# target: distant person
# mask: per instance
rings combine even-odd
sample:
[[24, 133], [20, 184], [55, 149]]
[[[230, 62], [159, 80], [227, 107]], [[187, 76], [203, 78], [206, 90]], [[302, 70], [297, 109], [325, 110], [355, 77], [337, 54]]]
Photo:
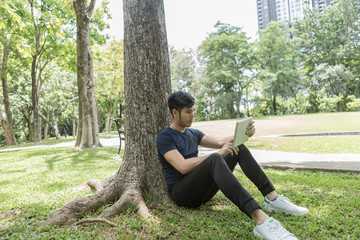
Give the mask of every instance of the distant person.
[[[177, 205], [191, 208], [195, 208], [210, 200], [219, 190], [243, 212], [249, 217], [255, 221], [256, 225], [253, 230], [255, 236], [265, 239], [297, 239], [294, 235], [286, 230], [279, 222], [262, 211], [260, 206], [242, 186], [232, 172], [238, 163], [245, 174], [257, 187], [264, 197], [264, 206], [267, 211], [275, 211], [295, 215], [303, 215], [309, 213], [308, 209], [296, 205], [282, 195], [277, 195], [274, 187], [244, 144], [232, 149], [233, 137], [219, 139], [208, 136], [198, 130], [190, 128], [194, 118], [194, 107], [195, 99], [186, 92], [179, 91], [170, 95], [168, 99], [169, 108], [173, 117], [172, 123], [157, 136], [157, 147], [164, 171], [170, 196]], [[205, 147], [221, 149], [217, 152], [206, 156], [198, 157], [198, 144]], [[246, 134], [250, 137], [255, 133], [253, 120], [248, 126]]]

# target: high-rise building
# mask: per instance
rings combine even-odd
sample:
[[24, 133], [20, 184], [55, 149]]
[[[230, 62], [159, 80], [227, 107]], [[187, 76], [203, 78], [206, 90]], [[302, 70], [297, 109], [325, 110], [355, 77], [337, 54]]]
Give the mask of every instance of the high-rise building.
[[265, 29], [268, 23], [272, 21], [281, 21], [290, 22], [296, 19], [302, 19], [304, 15], [304, 10], [311, 7], [313, 8], [317, 8], [320, 13], [325, 9], [325, 7], [329, 5], [331, 0], [310, 0], [312, 1], [304, 0], [257, 0], [258, 28], [261, 29]]

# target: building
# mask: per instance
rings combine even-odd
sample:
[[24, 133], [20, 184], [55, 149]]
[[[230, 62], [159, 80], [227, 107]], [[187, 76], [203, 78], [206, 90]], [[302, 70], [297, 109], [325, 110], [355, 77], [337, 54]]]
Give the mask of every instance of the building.
[[258, 28], [261, 29], [265, 29], [268, 23], [272, 21], [280, 21], [291, 22], [295, 20], [295, 19], [299, 19], [303, 18], [305, 9], [312, 7], [313, 8], [317, 8], [320, 13], [329, 5], [331, 0], [309, 0], [311, 1], [305, 0], [257, 0]]

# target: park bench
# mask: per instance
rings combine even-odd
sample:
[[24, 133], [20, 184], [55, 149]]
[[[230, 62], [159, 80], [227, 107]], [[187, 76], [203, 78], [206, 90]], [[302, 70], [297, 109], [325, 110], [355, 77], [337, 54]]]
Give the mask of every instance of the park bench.
[[125, 130], [123, 126], [124, 124], [124, 120], [119, 118], [117, 118], [113, 121], [115, 121], [117, 130], [119, 135], [120, 142], [118, 152], [117, 154], [119, 154], [121, 149], [122, 144], [122, 140], [125, 140]]

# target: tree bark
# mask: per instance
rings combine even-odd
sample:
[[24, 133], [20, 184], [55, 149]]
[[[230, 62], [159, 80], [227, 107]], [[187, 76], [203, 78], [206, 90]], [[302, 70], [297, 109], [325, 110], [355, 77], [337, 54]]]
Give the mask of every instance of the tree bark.
[[156, 148], [156, 137], [170, 122], [170, 113], [167, 106], [167, 98], [171, 90], [168, 48], [166, 36], [163, 0], [124, 0], [125, 50], [125, 127], [126, 131], [125, 142], [125, 151], [123, 163], [116, 175], [99, 183], [93, 179], [87, 183], [97, 189], [97, 193], [74, 200], [55, 212], [44, 224], [50, 225], [55, 224], [70, 224], [84, 216], [86, 212], [95, 210], [105, 204], [116, 201], [112, 206], [105, 209], [97, 219], [111, 217], [134, 203], [138, 208], [138, 212], [144, 219], [149, 214], [142, 196], [145, 191], [159, 197], [167, 198], [167, 189], [164, 176]]
[[111, 131], [111, 120], [112, 108], [112, 104], [111, 100], [108, 100], [107, 103], [107, 116], [105, 122], [105, 132], [110, 133]]
[[87, 6], [87, 0], [74, 0], [74, 8], [76, 13], [77, 29], [77, 76], [79, 100], [79, 119], [78, 134], [76, 142], [76, 147], [83, 148], [101, 147], [99, 136], [99, 129], [97, 115], [97, 110], [94, 93], [93, 68], [93, 61], [90, 49], [90, 20], [95, 4], [95, 0], [91, 0], [89, 6]]
[[39, 103], [39, 87], [37, 82], [36, 71], [37, 55], [34, 55], [33, 58], [31, 68], [32, 88], [32, 102], [34, 121], [34, 142], [40, 142], [41, 140], [41, 127], [39, 111], [40, 110]]
[[[45, 122], [44, 131], [44, 138], [43, 138], [46, 142], [48, 134], [49, 124], [46, 120]], [[47, 112], [47, 114], [46, 118], [48, 119], [50, 118], [50, 114], [49, 109], [45, 112]]]
[[75, 110], [75, 104], [73, 101], [73, 130], [72, 128], [73, 132], [72, 130], [72, 136], [75, 137], [76, 135], [76, 125]]
[[7, 126], [4, 118], [1, 111], [1, 107], [0, 110], [0, 119], [1, 125], [4, 131], [4, 135], [6, 144], [8, 146], [9, 139], [10, 139]]
[[28, 107], [27, 110], [27, 116], [25, 113], [24, 116], [27, 122], [28, 128], [28, 141], [31, 142], [33, 141], [33, 132], [31, 120], [32, 111], [32, 107]]
[[13, 123], [12, 112], [10, 106], [9, 95], [9, 91], [7, 81], [7, 64], [10, 51], [7, 47], [5, 43], [3, 46], [3, 55], [1, 67], [1, 77], [3, 94], [3, 98], [6, 117], [6, 122], [3, 118], [2, 123], [2, 125], [4, 129], [5, 135], [5, 139], [7, 146], [13, 145], [17, 144], [13, 127]]

